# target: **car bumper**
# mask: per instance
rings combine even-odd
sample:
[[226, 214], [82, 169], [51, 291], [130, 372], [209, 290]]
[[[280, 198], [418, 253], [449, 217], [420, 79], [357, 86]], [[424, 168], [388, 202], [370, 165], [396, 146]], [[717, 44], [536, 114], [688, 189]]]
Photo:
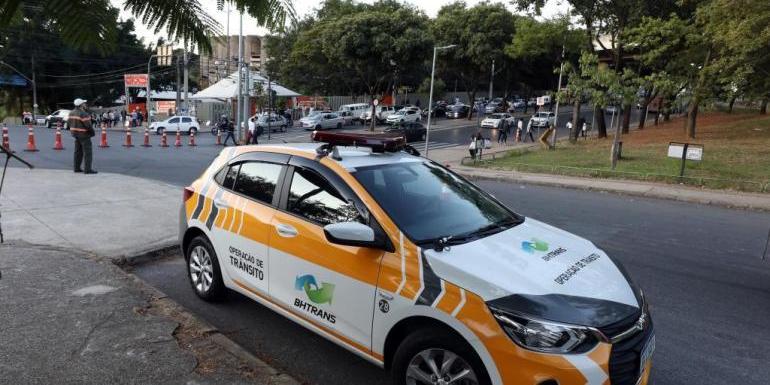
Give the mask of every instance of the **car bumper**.
[[482, 128], [487, 128], [494, 129], [499, 127], [499, 124], [497, 123], [486, 122], [482, 122], [481, 125]]

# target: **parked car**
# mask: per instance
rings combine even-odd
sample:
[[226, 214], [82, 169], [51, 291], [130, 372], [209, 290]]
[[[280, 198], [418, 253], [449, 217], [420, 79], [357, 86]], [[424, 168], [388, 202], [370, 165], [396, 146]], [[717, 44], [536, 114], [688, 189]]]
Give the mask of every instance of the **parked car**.
[[152, 122], [149, 127], [149, 130], [154, 131], [157, 135], [161, 135], [164, 132], [168, 133], [173, 132], [173, 133], [180, 132], [188, 134], [193, 133], [197, 133], [200, 129], [200, 125], [195, 118], [188, 116], [172, 116], [162, 121]]
[[470, 107], [464, 104], [454, 104], [447, 107], [446, 117], [453, 119], [463, 118], [467, 117]]
[[485, 113], [489, 114], [499, 112], [503, 112], [503, 105], [501, 102], [497, 102], [493, 101], [486, 105], [485, 109]]
[[367, 103], [356, 103], [350, 104], [341, 105], [336, 113], [345, 120], [345, 124], [347, 124], [360, 120], [360, 117], [363, 112], [371, 109], [371, 105]]
[[[434, 102], [434, 104], [430, 111], [432, 117], [442, 117], [446, 116], [447, 109], [448, 105], [445, 101], [437, 101], [439, 102]], [[422, 115], [427, 118], [429, 111], [427, 110], [423, 110]]]
[[68, 129], [68, 125], [67, 121], [69, 117], [71, 111], [66, 109], [61, 109], [55, 111], [51, 114], [46, 117], [44, 124], [49, 128], [56, 128], [59, 123], [61, 123], [63, 129]]
[[531, 117], [532, 123], [532, 128], [543, 128], [553, 126], [555, 122], [555, 113], [548, 111], [542, 111], [536, 113]]
[[406, 107], [393, 114], [388, 116], [386, 120], [387, 124], [396, 124], [400, 123], [420, 121], [421, 119], [420, 109], [416, 107]]
[[35, 123], [37, 125], [45, 125], [47, 120], [47, 116], [45, 115], [35, 115], [35, 119], [34, 117]]
[[383, 132], [391, 133], [395, 133], [401, 135], [403, 135], [407, 142], [421, 141], [425, 140], [427, 130], [421, 123], [417, 122], [409, 122], [386, 128]]
[[[375, 108], [376, 123], [381, 123], [385, 122], [388, 116], [393, 114], [403, 108], [403, 107], [399, 105], [391, 106], [386, 106], [380, 105]], [[372, 112], [370, 107], [360, 115], [359, 119], [365, 124], [371, 121], [371, 114]]]
[[269, 125], [271, 132], [281, 131], [279, 132], [286, 132], [288, 125], [288, 121], [284, 117], [274, 113], [271, 113], [269, 116], [265, 113], [257, 115], [253, 116], [253, 117], [257, 118], [256, 123], [256, 127], [262, 127], [266, 133]]
[[507, 122], [508, 125], [512, 125], [515, 119], [511, 114], [507, 113], [494, 113], [482, 120], [481, 125], [482, 128], [498, 129], [502, 127], [503, 121]]
[[336, 128], [341, 129], [344, 123], [344, 119], [336, 113], [330, 112], [316, 114], [300, 119], [301, 126], [306, 130], [319, 130]]
[[510, 106], [509, 111], [511, 111], [519, 109], [524, 109], [526, 105], [526, 102], [522, 99], [518, 99], [512, 102], [511, 104], [511, 108]]
[[536, 98], [530, 98], [527, 102], [527, 106], [530, 107], [535, 107], [537, 106], [537, 102]]

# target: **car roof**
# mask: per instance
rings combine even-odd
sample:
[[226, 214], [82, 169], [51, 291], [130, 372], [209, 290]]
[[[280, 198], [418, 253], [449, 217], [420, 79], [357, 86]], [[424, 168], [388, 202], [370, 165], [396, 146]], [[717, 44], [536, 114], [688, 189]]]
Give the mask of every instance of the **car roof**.
[[[404, 152], [392, 152], [376, 153], [372, 152], [370, 148], [364, 147], [349, 147], [339, 146], [338, 149], [341, 160], [336, 160], [330, 157], [328, 159], [336, 162], [349, 171], [354, 172], [356, 168], [363, 167], [386, 164], [413, 162], [423, 162], [423, 158], [411, 155]], [[323, 143], [286, 143], [287, 144], [252, 145], [247, 152], [256, 151], [264, 151], [290, 154], [299, 152], [311, 158], [317, 158], [316, 149]]]

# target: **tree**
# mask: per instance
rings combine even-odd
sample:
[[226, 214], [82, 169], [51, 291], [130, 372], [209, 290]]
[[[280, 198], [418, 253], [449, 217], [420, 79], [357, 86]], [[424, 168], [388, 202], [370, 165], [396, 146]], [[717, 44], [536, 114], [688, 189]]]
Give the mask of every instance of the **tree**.
[[[116, 41], [118, 32], [115, 24], [110, 16], [113, 8], [108, 0], [0, 0], [0, 25], [25, 22], [21, 16], [23, 9], [36, 9], [61, 37], [64, 43], [79, 50], [96, 51], [103, 54], [115, 52], [118, 48]], [[123, 0], [124, 8], [144, 23], [152, 27], [155, 33], [165, 30], [171, 40], [180, 40], [197, 46], [201, 51], [210, 52], [212, 48], [209, 37], [221, 34], [221, 28], [217, 22], [203, 10], [199, 0]], [[282, 29], [287, 18], [294, 18], [294, 9], [289, 0], [227, 0], [256, 19], [259, 25], [272, 29]]]
[[[437, 62], [437, 67], [444, 73], [456, 74], [462, 83], [468, 95], [469, 101], [473, 105], [479, 84], [488, 81], [490, 74], [492, 61], [501, 66], [510, 59], [504, 52], [502, 48], [513, 39], [514, 29], [514, 16], [501, 4], [481, 3], [471, 8], [467, 8], [461, 1], [442, 7], [433, 23], [431, 30], [437, 45], [458, 44], [456, 48], [443, 52], [441, 60]], [[472, 118], [473, 108], [469, 112], [468, 119]]]

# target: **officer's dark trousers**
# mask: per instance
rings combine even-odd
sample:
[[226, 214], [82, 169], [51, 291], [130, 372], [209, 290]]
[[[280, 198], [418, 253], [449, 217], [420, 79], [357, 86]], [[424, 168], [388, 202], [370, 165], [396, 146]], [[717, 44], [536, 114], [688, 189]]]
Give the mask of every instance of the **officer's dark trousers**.
[[75, 141], [74, 164], [74, 170], [81, 170], [81, 163], [84, 163], [85, 168], [83, 169], [86, 171], [92, 170], [92, 142], [90, 137], [84, 136], [78, 136], [74, 137]]
[[232, 131], [227, 131], [227, 134], [222, 145], [227, 146], [228, 139], [232, 139], [233, 144], [237, 146], [238, 144], [234, 136], [234, 132]]

